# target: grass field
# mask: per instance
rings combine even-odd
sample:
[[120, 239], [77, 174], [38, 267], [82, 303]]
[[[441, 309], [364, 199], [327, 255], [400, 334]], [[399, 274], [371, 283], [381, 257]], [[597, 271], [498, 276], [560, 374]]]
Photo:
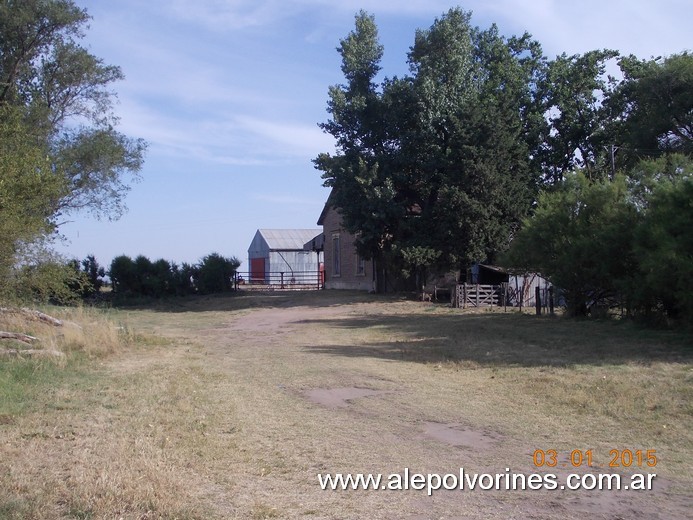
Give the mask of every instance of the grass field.
[[[581, 321], [498, 312], [471, 312], [423, 303], [361, 294], [325, 291], [305, 293], [276, 293], [174, 300], [156, 306], [95, 311], [51, 309], [51, 313], [80, 325], [56, 329], [32, 323], [0, 323], [0, 331], [8, 327], [42, 337], [46, 345], [69, 353], [63, 361], [0, 359], [0, 518], [181, 518], [330, 518], [418, 519], [423, 518], [662, 518], [687, 518], [693, 505], [693, 367], [690, 335], [641, 329], [630, 323]], [[657, 473], [654, 491], [468, 491], [438, 491], [429, 497], [425, 491], [321, 491], [318, 473], [451, 473], [463, 466], [468, 473], [555, 473], [562, 479], [569, 473]], [[611, 450], [656, 453], [657, 466], [610, 468]], [[536, 468], [532, 461], [535, 450], [556, 451], [558, 466]], [[568, 459], [573, 450], [591, 451], [593, 467], [572, 468]]]

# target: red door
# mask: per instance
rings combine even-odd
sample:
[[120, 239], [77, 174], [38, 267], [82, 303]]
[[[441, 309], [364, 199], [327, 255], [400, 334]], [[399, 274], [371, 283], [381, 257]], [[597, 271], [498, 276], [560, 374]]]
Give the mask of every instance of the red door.
[[250, 274], [251, 282], [264, 283], [265, 275], [265, 258], [251, 258], [251, 272]]

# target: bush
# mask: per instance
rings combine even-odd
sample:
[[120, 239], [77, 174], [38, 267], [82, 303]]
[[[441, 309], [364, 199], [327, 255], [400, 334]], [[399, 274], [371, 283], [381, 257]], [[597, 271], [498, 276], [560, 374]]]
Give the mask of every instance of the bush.
[[541, 194], [534, 217], [524, 222], [524, 226], [515, 239], [510, 250], [502, 261], [506, 266], [540, 272], [561, 290], [566, 300], [569, 315], [585, 315], [590, 306], [610, 304], [621, 295], [636, 271], [636, 263], [633, 250], [634, 231], [638, 216], [633, 206], [629, 203], [625, 179], [620, 177], [613, 181], [590, 182], [582, 173], [576, 173], [554, 190]]
[[206, 256], [196, 266], [184, 263], [179, 266], [175, 263], [162, 259], [152, 263], [147, 257], [140, 255], [134, 260], [125, 255], [114, 258], [109, 271], [109, 275], [112, 281], [114, 293], [126, 296], [141, 296], [159, 298], [170, 295], [182, 296], [196, 293], [205, 294], [233, 291], [233, 277], [241, 262], [234, 257], [226, 258], [216, 252]]
[[534, 216], [526, 221], [502, 261], [505, 266], [540, 272], [560, 288], [567, 301], [570, 315], [586, 314], [590, 306], [607, 307], [617, 305], [633, 316], [644, 317], [651, 321], [664, 321], [693, 324], [693, 294], [688, 286], [693, 269], [693, 161], [688, 157], [678, 154], [641, 162], [627, 177], [618, 176], [613, 180], [591, 182], [581, 173], [572, 174], [559, 186], [541, 195]]
[[635, 249], [640, 265], [640, 283], [634, 295], [634, 303], [647, 315], [658, 309], [671, 319], [693, 324], [693, 292], [688, 285], [693, 276], [693, 178], [685, 177], [669, 182], [660, 183], [653, 191], [641, 225], [637, 231]]
[[204, 257], [199, 264], [199, 269], [197, 281], [197, 288], [201, 294], [206, 294], [223, 292], [227, 292], [233, 290], [233, 277], [241, 262], [234, 257], [226, 258], [217, 253], [213, 253]]

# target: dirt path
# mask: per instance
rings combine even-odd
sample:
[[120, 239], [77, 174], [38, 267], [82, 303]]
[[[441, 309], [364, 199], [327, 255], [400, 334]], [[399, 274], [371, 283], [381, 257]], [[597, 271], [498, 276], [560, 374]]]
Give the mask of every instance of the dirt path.
[[[657, 478], [654, 491], [502, 491], [438, 490], [428, 497], [425, 490], [324, 491], [318, 486], [318, 473], [405, 473], [459, 474], [461, 466], [467, 474], [548, 473], [554, 470], [532, 467], [532, 451], [561, 445], [560, 426], [550, 423], [526, 425], [534, 417], [525, 417], [517, 402], [524, 397], [508, 395], [506, 389], [495, 390], [494, 369], [453, 370], [438, 364], [409, 361], [398, 347], [422, 341], [436, 341], [436, 337], [420, 338], [408, 331], [376, 326], [378, 314], [408, 316], [412, 302], [306, 305], [289, 299], [270, 309], [258, 308], [235, 313], [189, 314], [162, 317], [155, 330], [189, 340], [196, 361], [206, 374], [205, 392], [212, 396], [206, 411], [210, 426], [206, 433], [217, 442], [216, 461], [198, 466], [197, 494], [223, 518], [361, 518], [406, 519], [433, 518], [602, 519], [635, 518], [668, 519], [687, 518], [693, 504], [669, 478]], [[607, 468], [582, 468], [575, 473], [608, 472]], [[556, 467], [560, 483], [572, 470]], [[575, 449], [587, 449], [589, 444], [573, 445]]]
[[[178, 519], [521, 519], [689, 519], [693, 481], [693, 366], [688, 338], [619, 324], [538, 318], [514, 313], [470, 313], [439, 306], [337, 291], [308, 293], [248, 295], [173, 300], [142, 309], [114, 309], [103, 312], [121, 325], [118, 346], [102, 357], [75, 354], [67, 365], [13, 363], [4, 366], [0, 391], [0, 518], [38, 520], [59, 518]], [[621, 475], [657, 472], [652, 491], [522, 490], [469, 490], [469, 478], [488, 488], [489, 479], [520, 481], [556, 473], [556, 487], [564, 484], [569, 472], [584, 475], [616, 472], [607, 466], [611, 450], [656, 450], [657, 468], [632, 466]], [[321, 490], [318, 474], [383, 474], [382, 484], [409, 490]], [[458, 479], [462, 467], [467, 477], [464, 490], [435, 490], [431, 497], [404, 476], [436, 474]], [[556, 450], [556, 468], [533, 466], [534, 450]], [[569, 456], [592, 453], [594, 466], [572, 469]]]

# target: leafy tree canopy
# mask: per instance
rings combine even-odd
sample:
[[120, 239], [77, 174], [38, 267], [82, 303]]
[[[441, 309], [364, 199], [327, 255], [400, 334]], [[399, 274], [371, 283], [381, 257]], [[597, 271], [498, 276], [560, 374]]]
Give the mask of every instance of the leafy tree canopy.
[[79, 211], [87, 211], [97, 217], [118, 218], [124, 210], [124, 197], [131, 181], [135, 180], [142, 165], [146, 146], [143, 140], [128, 138], [114, 129], [118, 121], [113, 111], [114, 94], [110, 86], [124, 76], [118, 67], [105, 64], [80, 44], [89, 15], [70, 0], [0, 0], [0, 147], [0, 253], [0, 269], [8, 270], [12, 264], [12, 252], [21, 240], [31, 240], [49, 234], [69, 215]]
[[117, 218], [123, 212], [123, 196], [129, 188], [125, 180], [129, 174], [136, 174], [142, 166], [145, 143], [141, 140], [130, 139], [114, 130], [117, 119], [112, 109], [114, 94], [111, 89], [112, 83], [124, 78], [120, 68], [105, 64], [79, 44], [89, 17], [86, 10], [78, 8], [71, 0], [1, 0], [0, 5], [0, 106], [10, 106], [21, 110], [26, 123], [43, 142], [54, 169], [63, 175], [68, 188], [55, 209], [56, 213], [69, 213], [86, 209], [101, 217]]
[[50, 161], [46, 158], [45, 149], [30, 128], [26, 125], [18, 111], [12, 107], [0, 106], [0, 293], [4, 292], [17, 250], [22, 242], [29, 242], [53, 230], [53, 216], [59, 199], [64, 195], [66, 187], [65, 179], [52, 168]]
[[[688, 217], [682, 201], [688, 185], [679, 178], [689, 169], [693, 128], [693, 57], [686, 52], [663, 59], [642, 60], [607, 49], [546, 59], [539, 44], [527, 34], [506, 39], [494, 26], [484, 30], [471, 25], [471, 14], [458, 8], [441, 15], [428, 29], [417, 31], [408, 56], [409, 75], [376, 81], [383, 51], [373, 17], [362, 11], [356, 17], [355, 28], [339, 45], [345, 83], [329, 87], [328, 121], [319, 125], [337, 141], [336, 154], [320, 154], [314, 161], [331, 193], [330, 203], [341, 213], [344, 227], [355, 235], [359, 254], [389, 268], [417, 274], [426, 270], [463, 269], [473, 261], [493, 262], [517, 239], [510, 256], [515, 265], [538, 268], [568, 292], [573, 312], [579, 312], [589, 304], [629, 295], [631, 308], [652, 306], [636, 295], [633, 279], [646, 265], [636, 260], [638, 244], [655, 241], [673, 252], [683, 243], [671, 226], [682, 226]], [[682, 261], [642, 255], [683, 274], [688, 253], [681, 253]], [[623, 77], [620, 81], [605, 74], [610, 65], [619, 64]], [[671, 208], [678, 208], [680, 216], [658, 224]], [[686, 304], [666, 304], [671, 311]], [[662, 306], [663, 295], [653, 297]]]
[[684, 52], [661, 59], [640, 60], [632, 55], [621, 59], [619, 63], [624, 75], [624, 81], [620, 83], [608, 102], [617, 143], [621, 147], [618, 154], [620, 165], [631, 168], [644, 158], [657, 157], [664, 153], [676, 152], [689, 155], [693, 152], [693, 55]]
[[569, 174], [556, 188], [541, 193], [534, 215], [525, 221], [510, 250], [503, 258], [503, 263], [516, 269], [541, 273], [562, 290], [567, 301], [569, 312], [574, 315], [585, 314], [589, 306], [606, 302], [617, 297], [622, 284], [628, 282], [635, 272], [635, 261], [633, 249], [635, 228], [640, 218], [630, 202], [625, 178], [620, 176], [613, 180], [590, 181], [584, 172]]
[[[693, 274], [693, 158], [676, 156], [673, 161], [666, 157], [657, 161], [649, 161], [649, 170], [671, 173], [657, 175], [658, 180], [646, 196], [646, 203], [643, 209], [643, 222], [636, 230], [634, 250], [639, 262], [639, 283], [634, 288], [633, 301], [640, 311], [648, 313], [659, 310], [669, 317], [693, 325], [693, 294], [687, 283]], [[677, 162], [677, 167], [672, 173], [671, 162]]]
[[380, 86], [374, 83], [382, 51], [373, 17], [362, 12], [357, 15], [355, 29], [339, 46], [346, 84], [330, 87], [328, 109], [332, 119], [320, 126], [336, 138], [338, 149], [337, 155], [321, 154], [314, 162], [323, 173], [325, 185], [333, 188], [332, 203], [341, 211], [346, 228], [357, 234], [357, 245], [362, 255], [395, 265], [458, 268], [474, 260], [486, 260], [507, 246], [513, 229], [529, 209], [539, 179], [531, 169], [531, 151], [542, 133], [542, 106], [536, 101], [537, 83], [543, 63], [539, 45], [528, 36], [507, 39], [499, 35], [495, 26], [483, 31], [470, 25], [470, 13], [453, 8], [426, 30], [418, 31], [408, 58], [411, 74], [403, 78], [386, 78]]

